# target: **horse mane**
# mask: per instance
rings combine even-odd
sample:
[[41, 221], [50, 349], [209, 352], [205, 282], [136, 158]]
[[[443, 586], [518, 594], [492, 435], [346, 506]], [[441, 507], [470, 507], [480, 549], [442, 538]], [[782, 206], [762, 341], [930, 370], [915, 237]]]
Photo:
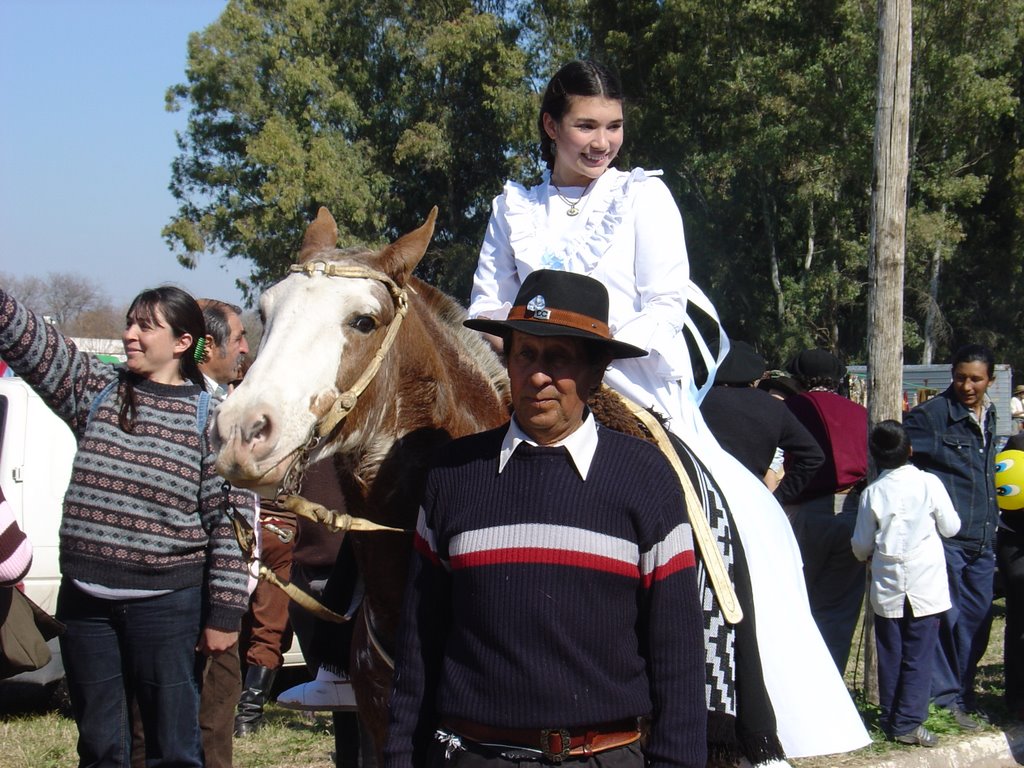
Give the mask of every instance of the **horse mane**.
[[478, 332], [465, 327], [462, 322], [468, 317], [466, 309], [450, 296], [418, 278], [413, 278], [411, 287], [435, 313], [439, 321], [451, 331], [464, 347], [472, 360], [503, 399], [507, 400], [509, 396], [509, 387], [507, 373], [499, 357], [491, 347]]

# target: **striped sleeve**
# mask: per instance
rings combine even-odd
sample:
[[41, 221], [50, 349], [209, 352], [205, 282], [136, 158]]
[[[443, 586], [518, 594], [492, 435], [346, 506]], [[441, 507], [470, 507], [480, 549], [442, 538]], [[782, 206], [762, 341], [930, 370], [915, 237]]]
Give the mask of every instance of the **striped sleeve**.
[[[248, 584], [249, 574], [247, 561], [236, 538], [229, 514], [238, 513], [253, 526], [258, 496], [251, 491], [231, 487], [217, 474], [214, 466], [216, 454], [207, 450], [202, 460], [201, 510], [203, 526], [209, 537], [206, 566], [207, 611], [206, 626], [223, 631], [239, 631], [241, 619], [248, 608], [249, 598]], [[208, 441], [213, 419], [207, 422], [207, 437]]]
[[641, 576], [644, 587], [648, 588], [654, 583], [665, 579], [681, 570], [695, 567], [695, 559], [693, 543], [692, 530], [688, 523], [680, 523], [663, 539], [642, 555], [640, 561]]
[[442, 566], [448, 569], [448, 563], [442, 562], [437, 550], [436, 535], [427, 522], [424, 509], [421, 507], [418, 514], [414, 538], [414, 550], [436, 567]]
[[118, 376], [115, 368], [80, 350], [40, 316], [32, 312], [24, 305], [0, 289], [0, 357], [39, 394], [56, 415], [66, 422], [77, 435], [81, 435], [91, 401], [103, 387]]
[[451, 607], [451, 584], [445, 561], [438, 555], [436, 535], [430, 526], [426, 510], [421, 507], [419, 513], [398, 635], [395, 671], [389, 704], [390, 721], [384, 751], [383, 768], [423, 768], [436, 720], [434, 695], [444, 653], [444, 637], [452, 622]]
[[700, 768], [706, 764], [706, 740], [707, 712], [705, 702], [706, 673], [704, 663], [703, 613], [699, 602], [692, 530], [680, 487], [666, 461], [663, 468], [669, 473], [651, 477], [650, 498], [657, 499], [656, 528], [663, 532], [641, 555], [640, 562], [642, 584], [645, 588], [644, 610], [640, 633], [641, 651], [647, 662], [654, 710], [645, 755], [649, 768], [675, 767]]

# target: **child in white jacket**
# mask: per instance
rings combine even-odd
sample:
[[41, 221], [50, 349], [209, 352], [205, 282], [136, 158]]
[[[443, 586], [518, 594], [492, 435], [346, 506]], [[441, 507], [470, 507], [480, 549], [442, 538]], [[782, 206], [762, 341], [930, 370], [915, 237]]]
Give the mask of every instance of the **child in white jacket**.
[[870, 598], [875, 617], [879, 691], [883, 731], [896, 742], [932, 747], [938, 745], [938, 737], [922, 725], [927, 718], [933, 662], [938, 637], [939, 615], [951, 607], [944, 552], [940, 536], [956, 535], [961, 523], [941, 480], [907, 463], [911, 453], [910, 441], [899, 421], [887, 420], [875, 425], [869, 437], [869, 449], [881, 475], [865, 489], [860, 499], [858, 516], [851, 544], [855, 556], [862, 561], [872, 557]]

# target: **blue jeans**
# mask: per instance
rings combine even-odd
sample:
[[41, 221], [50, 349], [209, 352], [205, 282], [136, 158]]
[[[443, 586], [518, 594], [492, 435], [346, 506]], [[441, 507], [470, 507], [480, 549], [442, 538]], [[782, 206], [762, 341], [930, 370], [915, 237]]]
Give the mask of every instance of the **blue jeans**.
[[940, 616], [939, 643], [932, 677], [931, 694], [936, 706], [971, 711], [975, 705], [974, 684], [977, 666], [988, 645], [992, 621], [993, 582], [995, 567], [995, 557], [992, 547], [983, 548], [980, 552], [970, 552], [943, 539], [952, 608]]
[[891, 737], [910, 733], [927, 719], [930, 687], [940, 622], [939, 615], [913, 617], [909, 601], [905, 602], [903, 618], [886, 618], [875, 614], [874, 623], [876, 640], [879, 695], [883, 731]]
[[131, 600], [106, 600], [89, 596], [67, 579], [61, 583], [56, 615], [68, 628], [60, 640], [73, 711], [79, 732], [78, 749], [80, 768], [128, 768], [130, 764], [130, 692], [136, 695], [145, 734], [147, 767], [202, 768], [203, 763], [198, 718], [199, 696], [195, 672], [202, 600], [201, 588], [197, 586], [154, 597]]

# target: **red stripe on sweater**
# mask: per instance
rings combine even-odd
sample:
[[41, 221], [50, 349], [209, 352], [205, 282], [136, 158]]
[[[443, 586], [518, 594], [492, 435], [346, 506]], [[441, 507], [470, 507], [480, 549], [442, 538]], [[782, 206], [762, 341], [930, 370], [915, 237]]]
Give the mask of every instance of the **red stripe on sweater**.
[[441, 563], [436, 553], [432, 550], [430, 544], [417, 532], [414, 536], [414, 547], [417, 552], [428, 560], [432, 565], [440, 567]]
[[465, 568], [507, 564], [548, 564], [587, 569], [615, 574], [633, 578], [640, 578], [638, 565], [584, 552], [545, 548], [521, 547], [487, 550], [452, 556], [450, 562], [453, 570]]
[[695, 566], [695, 558], [693, 550], [686, 550], [671, 558], [663, 565], [656, 567], [653, 572], [643, 577], [643, 584], [644, 588], [649, 588], [654, 582], [662, 580], [678, 572]]

